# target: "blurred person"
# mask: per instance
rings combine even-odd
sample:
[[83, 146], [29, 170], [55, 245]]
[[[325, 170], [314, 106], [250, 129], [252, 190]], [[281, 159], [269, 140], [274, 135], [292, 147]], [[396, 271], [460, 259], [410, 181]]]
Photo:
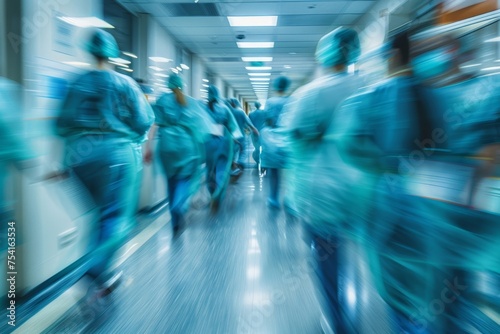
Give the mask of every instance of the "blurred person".
[[163, 94], [157, 101], [154, 107], [156, 124], [149, 133], [150, 138], [146, 147], [145, 161], [150, 164], [153, 154], [150, 144], [158, 128], [160, 135], [158, 150], [158, 154], [167, 179], [169, 204], [174, 233], [178, 233], [183, 224], [186, 213], [190, 205], [190, 200], [196, 191], [200, 181], [201, 166], [205, 159], [204, 145], [207, 138], [208, 130], [203, 117], [205, 112], [200, 101], [184, 94], [183, 81], [179, 75], [171, 74], [168, 79], [167, 86], [173, 92]]
[[208, 89], [208, 103], [206, 107], [208, 113], [215, 123], [217, 125], [211, 129], [209, 138], [206, 144], [207, 186], [212, 198], [211, 207], [213, 212], [217, 211], [224, 197], [229, 180], [233, 159], [235, 138], [241, 137], [238, 125], [232, 113], [221, 98], [217, 88], [211, 85]]
[[287, 153], [284, 147], [285, 143], [280, 122], [280, 118], [284, 108], [289, 99], [287, 92], [291, 82], [289, 78], [282, 76], [276, 79], [273, 84], [276, 96], [269, 98], [266, 102], [266, 108], [263, 116], [264, 120], [263, 135], [261, 143], [263, 148], [261, 155], [261, 160], [262, 166], [268, 171], [269, 177], [270, 192], [268, 200], [268, 206], [275, 208], [280, 208], [280, 191], [282, 174], [280, 170], [286, 167], [287, 159]]
[[439, 266], [445, 271], [443, 281], [452, 282], [458, 286], [445, 305], [444, 316], [446, 323], [443, 332], [456, 333], [476, 330], [480, 332], [499, 332], [500, 326], [482, 312], [481, 307], [488, 306], [500, 313], [500, 256], [497, 249], [500, 239], [500, 217], [498, 197], [490, 190], [497, 188], [500, 172], [500, 75], [496, 73], [480, 76], [473, 73], [463, 73], [460, 68], [464, 49], [453, 35], [444, 35], [415, 43], [412, 53], [415, 75], [423, 87], [423, 97], [434, 131], [426, 140], [421, 142], [421, 150], [425, 158], [422, 162], [411, 164], [411, 169], [419, 178], [412, 190], [415, 195], [425, 199], [427, 209], [433, 220], [437, 230], [434, 242], [440, 247]]
[[237, 154], [236, 152], [237, 160], [235, 161], [236, 169], [232, 172], [236, 175], [241, 174], [241, 172], [244, 168], [247, 158], [246, 132], [250, 131], [256, 136], [260, 135], [258, 131], [249, 118], [245, 113], [242, 108], [240, 102], [235, 98], [231, 98], [229, 101], [233, 115], [236, 121], [243, 136], [237, 140]]
[[339, 269], [340, 253], [344, 244], [340, 229], [342, 224], [351, 218], [346, 211], [351, 200], [350, 193], [356, 184], [352, 171], [345, 166], [336, 151], [336, 146], [322, 139], [341, 103], [356, 91], [360, 85], [360, 79], [347, 71], [349, 65], [355, 64], [360, 55], [360, 44], [357, 32], [349, 28], [339, 27], [321, 38], [316, 49], [316, 61], [329, 71], [326, 75], [311, 82], [294, 93], [283, 115], [283, 123], [289, 136], [288, 143], [292, 156], [291, 173], [295, 175], [292, 187], [296, 208], [311, 235], [313, 254], [317, 263], [316, 270], [319, 283], [320, 299], [323, 303], [323, 312], [322, 325], [325, 330], [337, 333], [349, 333], [354, 332], [350, 325], [345, 319], [344, 310], [339, 300]]
[[370, 266], [377, 290], [393, 311], [396, 326], [393, 333], [425, 333], [440, 332], [439, 320], [432, 321], [418, 316], [440, 292], [437, 283], [438, 276], [433, 258], [440, 255], [432, 239], [435, 232], [432, 220], [424, 211], [421, 201], [406, 192], [407, 186], [414, 180], [403, 172], [401, 161], [409, 161], [419, 147], [417, 143], [429, 137], [431, 130], [429, 122], [410, 63], [410, 41], [407, 31], [397, 35], [385, 44], [383, 53], [388, 65], [387, 79], [346, 100], [339, 111], [337, 126], [343, 132], [337, 142], [343, 159], [363, 171], [363, 183], [358, 183], [357, 195], [352, 197], [350, 206], [356, 209], [357, 215], [351, 214], [351, 220], [360, 227], [348, 227], [349, 235], [364, 243]]
[[86, 274], [93, 282], [92, 287], [96, 287], [95, 291], [89, 288], [88, 301], [94, 305], [111, 293], [120, 281], [121, 272], [114, 272], [111, 268], [111, 263], [116, 252], [125, 239], [130, 220], [130, 210], [133, 206], [131, 193], [139, 190], [135, 188], [137, 175], [142, 163], [142, 152], [139, 157], [138, 143], [144, 140], [154, 120], [154, 113], [137, 83], [131, 78], [114, 72], [110, 67], [107, 59], [119, 56], [120, 52], [114, 37], [101, 29], [92, 30], [90, 38], [84, 48], [94, 57], [96, 64], [95, 68], [79, 76], [70, 86], [56, 123], [57, 133], [65, 139], [64, 164], [74, 172], [88, 190], [101, 212], [97, 228], [97, 245], [91, 255], [91, 267]]
[[[261, 107], [261, 103], [257, 101], [254, 103], [256, 109], [248, 115], [252, 123], [259, 132], [261, 131], [264, 126], [265, 120], [265, 114]], [[252, 156], [258, 167], [260, 172], [262, 172], [260, 161], [260, 152], [261, 148], [260, 141], [260, 137], [252, 133], [252, 139], [254, 150]]]

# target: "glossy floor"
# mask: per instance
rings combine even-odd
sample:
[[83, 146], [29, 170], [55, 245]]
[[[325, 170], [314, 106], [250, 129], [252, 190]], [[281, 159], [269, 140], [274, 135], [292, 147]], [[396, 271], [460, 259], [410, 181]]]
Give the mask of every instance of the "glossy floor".
[[[211, 214], [206, 207], [206, 196], [198, 197], [189, 218], [189, 224], [180, 236], [173, 238], [170, 224], [163, 225], [142, 245], [132, 242], [129, 247], [138, 248], [121, 266], [125, 274], [124, 284], [118, 289], [111, 306], [99, 319], [76, 304], [43, 333], [212, 333], [309, 334], [322, 333], [320, 322], [321, 312], [315, 288], [314, 264], [304, 231], [299, 223], [279, 210], [266, 208], [266, 178], [260, 178], [255, 169], [248, 169], [238, 183], [230, 186], [225, 202], [218, 214]], [[351, 319], [360, 333], [388, 333], [385, 307], [369, 283], [361, 255], [352, 247], [345, 253], [345, 300], [351, 313]], [[167, 222], [169, 216], [163, 215], [157, 223]], [[371, 314], [364, 317], [359, 314]]]

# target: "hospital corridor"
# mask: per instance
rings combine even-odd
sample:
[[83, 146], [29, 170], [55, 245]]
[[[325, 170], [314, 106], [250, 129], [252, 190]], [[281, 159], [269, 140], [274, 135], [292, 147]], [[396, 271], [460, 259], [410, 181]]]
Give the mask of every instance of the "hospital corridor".
[[0, 0], [0, 296], [1, 302], [0, 333], [37, 334], [500, 334], [500, 0]]

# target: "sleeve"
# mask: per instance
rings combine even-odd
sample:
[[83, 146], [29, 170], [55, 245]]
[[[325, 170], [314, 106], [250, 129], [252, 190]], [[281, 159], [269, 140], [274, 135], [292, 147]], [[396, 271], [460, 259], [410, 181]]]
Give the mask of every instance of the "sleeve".
[[371, 100], [373, 93], [362, 93], [349, 98], [342, 103], [335, 118], [327, 132], [326, 139], [335, 141], [339, 150], [340, 155], [345, 162], [355, 167], [368, 171], [378, 171], [381, 167], [379, 163], [383, 156], [383, 152], [376, 144], [373, 139], [373, 133], [370, 126], [371, 120], [370, 113], [374, 112], [371, 107]]
[[55, 124], [56, 132], [59, 136], [64, 137], [68, 136], [71, 132], [74, 127], [75, 114], [75, 110], [74, 105], [78, 105], [78, 96], [75, 90], [75, 83], [68, 88], [67, 93], [64, 99], [60, 108], [60, 112]]
[[247, 127], [248, 128], [253, 129], [255, 127], [253, 123], [249, 117], [245, 113], [244, 115], [245, 119], [245, 123]]
[[325, 111], [328, 104], [324, 103], [323, 106], [319, 103], [319, 93], [318, 89], [314, 90], [309, 89], [300, 93], [300, 95], [294, 98], [290, 108], [290, 113], [289, 128], [291, 135], [300, 140], [313, 140], [319, 138], [323, 132], [320, 129], [320, 124], [326, 122], [325, 118], [330, 116]]
[[243, 137], [243, 135], [233, 114], [228, 108], [226, 108], [227, 122], [227, 127], [233, 138], [239, 138]]
[[130, 119], [128, 120], [128, 124], [134, 132], [141, 136], [146, 134], [155, 121], [155, 114], [151, 106], [142, 92], [140, 88], [137, 83], [130, 81], [126, 89], [128, 98], [127, 101], [127, 106], [130, 112]]

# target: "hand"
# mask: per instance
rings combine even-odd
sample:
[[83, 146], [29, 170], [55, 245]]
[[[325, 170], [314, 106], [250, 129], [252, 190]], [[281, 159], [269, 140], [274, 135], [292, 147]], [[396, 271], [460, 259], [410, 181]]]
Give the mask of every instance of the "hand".
[[146, 150], [144, 154], [143, 160], [145, 164], [150, 164], [152, 162], [153, 158], [153, 154], [151, 150], [150, 149], [146, 149]]

